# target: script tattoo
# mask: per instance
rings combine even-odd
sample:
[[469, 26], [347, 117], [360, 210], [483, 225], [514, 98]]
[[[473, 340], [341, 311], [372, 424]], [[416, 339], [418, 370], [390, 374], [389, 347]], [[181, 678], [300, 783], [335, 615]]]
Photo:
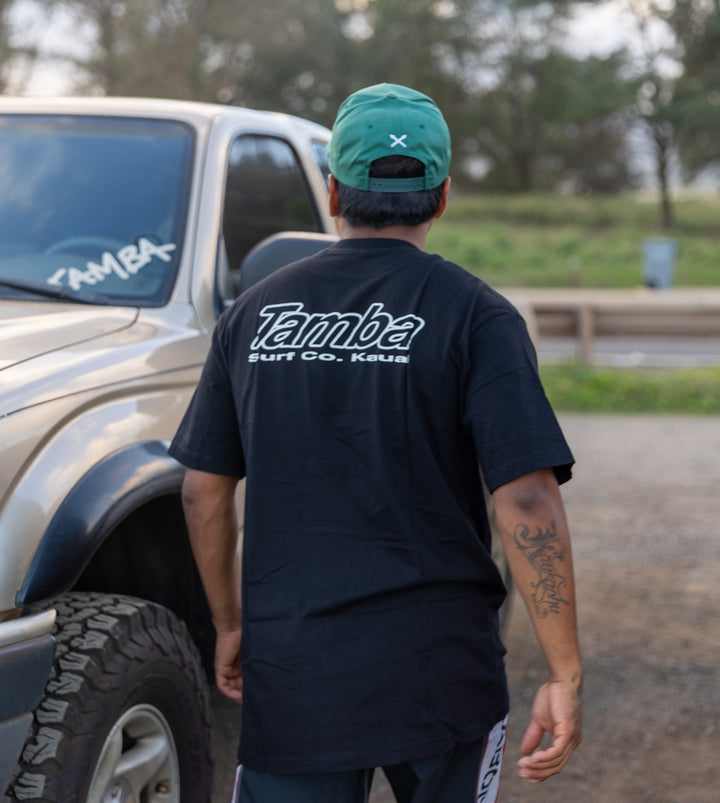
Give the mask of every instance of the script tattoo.
[[556, 570], [556, 563], [564, 557], [559, 545], [559, 541], [554, 521], [546, 530], [536, 527], [534, 536], [526, 524], [518, 524], [514, 531], [514, 538], [517, 545], [532, 565], [539, 579], [531, 584], [533, 601], [538, 615], [543, 619], [550, 613], [558, 613], [562, 605], [569, 605], [569, 601], [563, 595], [567, 582], [564, 576]]

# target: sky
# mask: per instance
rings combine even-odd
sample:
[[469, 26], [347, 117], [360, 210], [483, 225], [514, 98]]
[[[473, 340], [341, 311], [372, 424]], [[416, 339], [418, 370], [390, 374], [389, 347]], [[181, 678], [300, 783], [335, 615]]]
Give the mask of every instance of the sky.
[[626, 21], [621, 2], [602, 2], [582, 7], [576, 14], [576, 19], [572, 25], [568, 45], [572, 51], [578, 55], [604, 55], [620, 46], [631, 41], [630, 27]]
[[[635, 19], [628, 10], [628, 0], [606, 0], [588, 4], [576, 13], [576, 18], [571, 28], [572, 34], [568, 41], [568, 45], [572, 52], [578, 55], [605, 55], [615, 49], [624, 46], [634, 53], [639, 54], [642, 46]], [[643, 36], [645, 44], [649, 49], [658, 52], [671, 41], [671, 34], [667, 25], [655, 17], [651, 19]], [[669, 62], [664, 66], [669, 72], [673, 72], [673, 66]]]
[[575, 21], [571, 28], [572, 34], [567, 45], [578, 55], [604, 55], [623, 45], [634, 47], [636, 42], [633, 24], [622, 0], [586, 4], [577, 11]]
[[[83, 40], [82, 31], [78, 31], [75, 21], [61, 7], [54, 9], [49, 13], [31, 0], [20, 0], [14, 10], [19, 42], [36, 44], [42, 51], [62, 53], [81, 52]], [[26, 95], [48, 96], [68, 94], [72, 92], [73, 79], [71, 68], [63, 62], [49, 63], [41, 63], [35, 65], [30, 74], [20, 72], [16, 77], [16, 83], [22, 87], [21, 94]]]

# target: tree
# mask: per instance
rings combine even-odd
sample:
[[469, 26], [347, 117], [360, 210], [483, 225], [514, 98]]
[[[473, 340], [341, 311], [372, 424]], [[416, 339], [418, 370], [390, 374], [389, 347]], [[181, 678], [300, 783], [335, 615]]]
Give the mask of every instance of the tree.
[[635, 107], [636, 117], [649, 143], [660, 197], [660, 225], [665, 231], [673, 227], [674, 219], [671, 191], [671, 166], [676, 147], [674, 130], [666, 115], [666, 110], [673, 97], [675, 75], [672, 67], [676, 54], [676, 45], [666, 26], [658, 34], [658, 24], [664, 25], [666, 16], [673, 0], [625, 0], [626, 7], [634, 24], [639, 47], [635, 69], [638, 85]]
[[60, 0], [63, 8], [76, 19], [78, 31], [88, 30], [90, 55], [69, 56], [78, 73], [77, 90], [84, 93], [101, 93], [109, 95], [151, 95], [174, 98], [200, 99], [205, 96], [201, 66], [202, 53], [201, 38], [205, 4], [194, 0]]
[[672, 98], [662, 115], [674, 131], [682, 166], [686, 179], [693, 179], [706, 168], [720, 166], [720, 63], [720, 0], [676, 0], [673, 9], [666, 17], [674, 32], [681, 50], [679, 57], [683, 70], [675, 84]]
[[[22, 22], [19, 18], [20, 3], [16, 0], [0, 0], [0, 94], [11, 93], [21, 94], [31, 77], [39, 55], [37, 47], [24, 29], [27, 25]], [[48, 7], [52, 6], [54, 0], [46, 0]]]
[[226, 2], [215, 0], [208, 8], [207, 34], [209, 45], [205, 66], [210, 84], [217, 89], [217, 98], [223, 102], [300, 114], [327, 123], [335, 110], [338, 97], [342, 96], [355, 73], [355, 41], [344, 33], [347, 15], [331, 0], [267, 0], [260, 6], [253, 2]]
[[603, 58], [578, 59], [561, 50], [557, 16], [544, 8], [540, 14], [532, 12], [529, 18], [511, 14], [496, 35], [493, 70], [485, 72], [487, 85], [480, 84], [473, 92], [473, 101], [468, 106], [466, 148], [486, 170], [481, 185], [489, 189], [518, 191], [547, 190], [563, 186], [576, 191], [612, 191], [632, 186], [635, 179], [629, 167], [626, 138], [635, 86], [623, 76], [626, 56], [622, 51]]
[[13, 55], [13, 49], [10, 44], [8, 13], [12, 5], [12, 0], [0, 0], [0, 92], [5, 93], [8, 83], [8, 67]]
[[226, 101], [308, 115], [325, 124], [331, 124], [338, 105], [349, 93], [367, 84], [384, 81], [410, 84], [433, 96], [446, 108], [455, 106], [461, 94], [459, 80], [452, 70], [463, 48], [474, 47], [459, 15], [460, 3], [444, 3], [433, 0], [268, 0], [259, 10], [245, 2], [237, 11], [234, 22], [218, 14], [212, 29], [214, 73], [223, 87], [221, 97]]
[[78, 32], [87, 33], [88, 52], [73, 57], [80, 77], [78, 91], [114, 95], [146, 95], [216, 101], [299, 114], [329, 125], [341, 100], [358, 87], [380, 81], [407, 83], [433, 96], [444, 111], [452, 132], [456, 157], [452, 174], [462, 183], [465, 167], [481, 164], [487, 169], [484, 186], [505, 189], [552, 189], [560, 184], [578, 190], [612, 190], [633, 184], [624, 147], [628, 85], [622, 80], [620, 54], [604, 59], [576, 59], [561, 52], [558, 27], [571, 1], [505, 0], [265, 0], [260, 4], [246, 0], [35, 0], [41, 3], [58, 3], [76, 18]]
[[[589, 68], [549, 46], [569, 2], [539, 3], [535, 0], [468, 0], [449, 2], [426, 0], [374, 0], [363, 3], [364, 34], [356, 47], [361, 68], [349, 89], [375, 81], [387, 80], [411, 84], [431, 94], [443, 109], [453, 134], [457, 157], [453, 173], [462, 183], [464, 163], [481, 161], [490, 167], [484, 186], [497, 185], [504, 189], [553, 188], [562, 180], [578, 189], [610, 190], [632, 185], [624, 136], [628, 114], [615, 112], [631, 103], [631, 92], [619, 76], [621, 58], [592, 62]], [[580, 165], [584, 157], [590, 164]]]

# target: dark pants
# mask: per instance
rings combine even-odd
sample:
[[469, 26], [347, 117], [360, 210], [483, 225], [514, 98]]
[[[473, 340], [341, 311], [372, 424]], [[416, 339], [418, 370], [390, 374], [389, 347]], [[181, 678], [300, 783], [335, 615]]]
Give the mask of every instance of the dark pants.
[[[506, 733], [506, 720], [496, 725], [486, 738], [470, 744], [460, 745], [443, 754], [382, 767], [398, 803], [496, 803], [498, 792], [498, 784]], [[255, 772], [249, 768], [239, 767], [232, 803], [367, 803], [373, 776], [374, 769], [364, 769], [342, 772], [282, 775]]]

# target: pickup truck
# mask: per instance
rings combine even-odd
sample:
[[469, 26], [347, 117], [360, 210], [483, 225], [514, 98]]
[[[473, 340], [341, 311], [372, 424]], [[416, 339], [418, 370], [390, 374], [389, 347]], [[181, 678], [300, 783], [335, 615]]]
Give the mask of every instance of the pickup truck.
[[167, 455], [167, 448], [194, 391], [217, 317], [245, 286], [269, 267], [257, 254], [258, 242], [278, 262], [288, 262], [327, 245], [334, 227], [326, 209], [327, 129], [286, 115], [222, 106], [143, 99], [3, 99], [0, 105], [0, 791], [8, 801], [210, 801], [212, 776], [207, 670], [212, 664], [213, 630], [188, 543], [180, 501], [183, 468]]

